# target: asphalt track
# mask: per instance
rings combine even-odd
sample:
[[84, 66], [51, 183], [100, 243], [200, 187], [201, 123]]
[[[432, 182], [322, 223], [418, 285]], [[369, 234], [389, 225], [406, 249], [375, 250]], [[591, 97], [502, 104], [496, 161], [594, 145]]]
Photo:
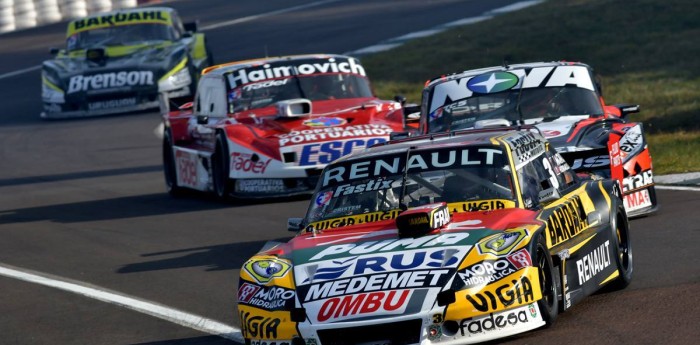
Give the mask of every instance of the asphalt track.
[[[285, 240], [292, 235], [285, 230], [286, 218], [303, 215], [307, 202], [303, 199], [258, 203], [222, 204], [205, 195], [194, 193], [187, 198], [173, 199], [165, 194], [162, 179], [159, 142], [152, 132], [160, 120], [157, 112], [65, 121], [40, 121], [40, 72], [32, 68], [48, 57], [48, 47], [61, 45], [65, 23], [0, 36], [0, 75], [29, 68], [29, 72], [0, 78], [0, 266], [39, 272], [163, 305], [236, 327], [240, 324], [234, 312], [238, 270], [243, 261], [269, 240]], [[634, 281], [625, 291], [597, 294], [561, 316], [554, 327], [508, 339], [507, 344], [690, 344], [700, 339], [700, 274], [697, 251], [700, 240], [700, 192], [683, 190], [658, 190], [662, 209], [656, 215], [632, 221], [635, 267]], [[217, 62], [271, 55], [313, 52], [341, 53], [366, 47], [388, 39], [482, 13], [516, 1], [407, 0], [403, 1], [330, 1], [294, 11], [284, 10], [317, 2], [313, 0], [210, 0], [170, 2], [188, 20], [198, 19], [207, 32]], [[0, 275], [0, 344], [226, 344], [232, 341], [129, 309], [76, 294]], [[248, 19], [217, 28], [213, 25], [242, 18]]]

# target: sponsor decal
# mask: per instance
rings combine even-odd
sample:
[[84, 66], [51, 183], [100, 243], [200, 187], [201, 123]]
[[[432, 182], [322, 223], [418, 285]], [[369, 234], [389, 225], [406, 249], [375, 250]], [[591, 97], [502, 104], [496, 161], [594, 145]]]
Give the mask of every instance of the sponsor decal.
[[435, 341], [441, 338], [442, 334], [442, 330], [440, 326], [439, 325], [431, 324], [430, 326], [429, 324], [428, 335], [428, 339], [432, 341]]
[[138, 22], [151, 22], [170, 23], [169, 13], [157, 11], [144, 11], [142, 12], [124, 12], [81, 19], [73, 21], [71, 25], [74, 31], [80, 31], [94, 28], [125, 24], [132, 24]]
[[562, 135], [563, 134], [561, 131], [557, 130], [542, 130], [542, 132], [546, 138], [557, 137]]
[[331, 199], [334, 193], [331, 191], [326, 191], [328, 192], [321, 193], [317, 196], [315, 200], [315, 204], [318, 206], [323, 206], [327, 204]]
[[[528, 73], [525, 69], [515, 69], [508, 72], [523, 81], [521, 86], [514, 85], [509, 87], [515, 89], [519, 88], [562, 87], [568, 85], [572, 85], [594, 91], [594, 85], [587, 68], [583, 66], [549, 66], [532, 68]], [[511, 82], [502, 81], [497, 84], [494, 83], [501, 79], [509, 79], [504, 75], [496, 76], [494, 75], [507, 72], [494, 72], [496, 73], [482, 75], [474, 77], [466, 77], [447, 81], [435, 85], [428, 112], [430, 113], [452, 101], [467, 98], [472, 96], [474, 91], [470, 86], [475, 86], [474, 83], [486, 82], [481, 88], [477, 89], [480, 93], [486, 91], [487, 87], [492, 89], [488, 92], [498, 92], [493, 90], [503, 87], [501, 91], [506, 90], [505, 86], [509, 85]], [[489, 83], [487, 79], [472, 83], [471, 80], [477, 78], [490, 78], [493, 74], [494, 80]]]
[[358, 137], [370, 137], [381, 136], [388, 137], [393, 130], [390, 126], [381, 124], [363, 124], [361, 125], [328, 127], [320, 128], [313, 128], [301, 130], [292, 130], [289, 133], [278, 135], [280, 147], [290, 144], [299, 144], [309, 142], [323, 141], [328, 140]]
[[331, 163], [331, 162], [351, 153], [360, 151], [377, 144], [388, 141], [386, 138], [378, 137], [379, 138], [361, 139], [355, 139], [343, 141], [333, 141], [321, 143], [308, 144], [303, 146], [301, 151], [299, 163], [300, 166], [308, 166]]
[[484, 94], [501, 92], [512, 88], [518, 84], [519, 80], [517, 76], [508, 72], [494, 72], [476, 76], [470, 79], [467, 84], [467, 88], [473, 92], [480, 93], [486, 93]]
[[300, 294], [304, 295], [304, 303], [312, 301], [362, 292], [384, 291], [409, 288], [411, 289], [443, 286], [449, 277], [450, 270], [446, 269], [438, 269], [436, 270], [421, 270], [383, 273], [342, 279], [307, 285], [300, 285]]
[[552, 247], [577, 235], [588, 227], [587, 215], [584, 209], [583, 204], [579, 196], [575, 195], [564, 204], [554, 209], [549, 217], [547, 218], [546, 225], [548, 236]]
[[493, 210], [509, 208], [515, 208], [515, 202], [510, 200], [501, 200], [495, 199], [493, 200], [473, 201], [453, 203], [449, 203], [448, 206], [450, 209], [451, 213], [462, 212], [489, 211]]
[[320, 231], [359, 224], [363, 224], [387, 220], [394, 219], [398, 216], [401, 210], [395, 209], [397, 210], [381, 211], [375, 212], [329, 219], [311, 223], [309, 226], [313, 228], [316, 231]]
[[[438, 269], [456, 266], [466, 249], [457, 249], [431, 248], [426, 250], [417, 250], [384, 254], [369, 255], [324, 261], [320, 263], [303, 265], [305, 272], [298, 272], [297, 279], [304, 284], [321, 280], [332, 280], [352, 276], [399, 271], [426, 269]], [[379, 280], [384, 278], [375, 278]]]
[[495, 282], [504, 278], [522, 268], [532, 266], [531, 259], [529, 253], [526, 249], [523, 249], [510, 255], [506, 258], [502, 258], [497, 260], [485, 260], [470, 266], [462, 270], [457, 273], [465, 287], [456, 286], [457, 290], [472, 288], [478, 286], [483, 286]]
[[[291, 79], [285, 79], [281, 80], [272, 80], [243, 86], [242, 89], [244, 91], [251, 91], [270, 87], [277, 86], [282, 86], [287, 84], [287, 82]], [[235, 93], [232, 98], [240, 98], [240, 91], [238, 91], [238, 97], [235, 97]], [[229, 94], [233, 94], [233, 92]]]
[[317, 118], [312, 118], [304, 121], [302, 124], [309, 127], [329, 127], [340, 126], [346, 124], [347, 122], [344, 118], [330, 117], [315, 117]]
[[521, 304], [530, 302], [534, 302], [534, 295], [531, 283], [527, 276], [523, 276], [518, 280], [512, 280], [511, 282], [500, 285], [494, 291], [482, 291], [472, 294], [467, 294], [466, 298], [474, 307], [477, 311], [485, 312], [499, 309], [499, 303], [506, 308], [516, 303]]
[[258, 283], [264, 284], [275, 278], [284, 277], [291, 267], [289, 263], [280, 259], [274, 258], [268, 258], [266, 259], [256, 259], [247, 261], [243, 266], [244, 270], [250, 274]]
[[270, 311], [281, 310], [287, 307], [292, 307], [293, 305], [295, 295], [295, 291], [281, 287], [276, 286], [268, 287], [263, 287], [248, 283], [243, 283], [240, 287], [238, 292], [239, 298], [239, 303], [248, 305]]
[[235, 171], [248, 172], [256, 174], [264, 174], [267, 167], [270, 163], [272, 159], [270, 157], [266, 160], [261, 160], [259, 155], [255, 154], [248, 153], [232, 152], [230, 165], [231, 170]]
[[625, 135], [619, 140], [620, 146], [620, 153], [622, 157], [625, 161], [633, 154], [641, 149], [643, 144], [643, 137], [641, 127], [640, 125], [636, 125], [626, 131]]
[[240, 179], [236, 181], [236, 192], [249, 193], [277, 193], [287, 191], [282, 179]]
[[478, 250], [480, 254], [491, 254], [497, 256], [505, 255], [509, 253], [525, 238], [530, 234], [526, 229], [519, 229], [492, 236], [486, 240], [482, 240], [478, 245]]
[[610, 242], [608, 239], [607, 241], [592, 251], [576, 261], [576, 265], [578, 273], [578, 278], [579, 286], [581, 286], [592, 278], [598, 273], [611, 265], [610, 252]]
[[610, 156], [606, 155], [601, 155], [597, 156], [593, 156], [585, 158], [579, 158], [574, 161], [572, 165], [572, 169], [576, 170], [582, 168], [592, 168], [605, 167], [610, 165]]
[[276, 79], [288, 77], [295, 75], [306, 75], [322, 73], [350, 73], [365, 76], [365, 71], [357, 59], [351, 58], [328, 58], [330, 59], [304, 60], [303, 63], [293, 64], [293, 61], [286, 61], [274, 64], [267, 64], [243, 68], [227, 74], [230, 88], [234, 88], [238, 86], [269, 79]]
[[381, 312], [394, 314], [398, 314], [402, 313], [406, 306], [412, 291], [410, 290], [396, 290], [392, 291], [381, 291], [345, 296], [341, 298], [337, 297], [328, 299], [322, 304], [317, 317], [318, 322], [332, 321], [330, 322]]
[[396, 221], [396, 225], [400, 233], [411, 235], [417, 233], [423, 233], [443, 227], [449, 223], [451, 219], [449, 210], [445, 203], [435, 203], [412, 208], [407, 210], [400, 214]]
[[153, 76], [153, 71], [122, 71], [120, 72], [114, 72], [90, 75], [89, 76], [77, 75], [70, 78], [67, 94], [78, 92], [82, 92], [90, 90], [97, 90], [114, 88], [127, 87], [150, 85], [154, 85]]
[[358, 161], [354, 160], [344, 164], [340, 164], [324, 171], [322, 182], [322, 187], [326, 187], [333, 182], [340, 183], [347, 181], [399, 174], [404, 168], [410, 171], [423, 171], [435, 169], [447, 169], [473, 165], [494, 165], [497, 158], [504, 154], [500, 149], [471, 147], [458, 149], [445, 149], [433, 151], [416, 152], [408, 157], [406, 162], [406, 154], [396, 154], [370, 160]]
[[530, 132], [518, 132], [502, 137], [512, 148], [514, 161], [517, 170], [521, 166], [544, 153], [545, 149], [543, 141]]
[[260, 338], [273, 339], [277, 338], [277, 330], [282, 320], [276, 318], [251, 315], [250, 312], [242, 311], [240, 312], [241, 328], [241, 332], [244, 338]]
[[333, 193], [333, 197], [343, 196], [379, 190], [390, 189], [395, 180], [390, 180], [382, 178], [379, 178], [375, 180], [371, 180], [366, 183], [352, 184], [346, 184], [337, 186]]
[[612, 162], [612, 167], [616, 167], [623, 163], [622, 162], [622, 161], [619, 142], [616, 142], [611, 145], [610, 154], [610, 158]]
[[626, 177], [623, 180], [623, 190], [625, 193], [653, 184], [653, 174], [652, 170], [647, 170], [638, 174]]
[[176, 150], [175, 154], [175, 158], [177, 167], [178, 184], [182, 186], [191, 187], [196, 187], [198, 178], [197, 177], [197, 158], [196, 154], [191, 154], [187, 152]]
[[536, 318], [538, 314], [537, 309], [534, 304], [530, 304], [528, 307], [530, 314], [534, 319], [535, 316]]
[[489, 313], [489, 315], [484, 317], [463, 319], [460, 322], [459, 327], [462, 336], [469, 336], [485, 334], [491, 332], [499, 331], [522, 324], [530, 322], [531, 320], [525, 309], [520, 308], [515, 310], [499, 313], [494, 316], [494, 313]]
[[133, 106], [137, 104], [137, 99], [134, 97], [131, 98], [119, 99], [88, 103], [88, 111], [95, 111], [105, 109], [109, 109], [126, 107]]
[[456, 245], [465, 244], [465, 240], [469, 237], [469, 233], [449, 233], [451, 234], [432, 235], [415, 238], [392, 239], [380, 241], [372, 241], [357, 243], [353, 243], [334, 245], [328, 246], [310, 258], [309, 261], [314, 261], [342, 256], [364, 255], [364, 254], [400, 251], [423, 248], [427, 248]]
[[648, 190], [644, 189], [633, 193], [624, 195], [623, 201], [626, 211], [632, 211], [646, 207], [648, 207], [652, 205], [649, 194]]

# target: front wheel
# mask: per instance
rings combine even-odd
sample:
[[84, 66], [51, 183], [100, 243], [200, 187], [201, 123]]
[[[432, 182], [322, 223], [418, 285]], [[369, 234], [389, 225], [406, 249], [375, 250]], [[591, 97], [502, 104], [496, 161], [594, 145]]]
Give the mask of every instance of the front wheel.
[[177, 168], [173, 151], [173, 146], [170, 131], [166, 128], [164, 132], [162, 151], [165, 183], [167, 192], [172, 196], [176, 197], [182, 194], [183, 190], [177, 183], [177, 174], [176, 170]]
[[558, 310], [559, 304], [556, 277], [554, 270], [552, 259], [547, 248], [543, 235], [540, 235], [537, 244], [535, 252], [535, 262], [538, 268], [542, 298], [537, 303], [547, 327], [551, 326], [554, 322], [558, 314]]
[[217, 197], [222, 200], [226, 200], [232, 192], [232, 182], [229, 178], [230, 156], [229, 156], [227, 140], [224, 133], [218, 132], [216, 138], [216, 142], [215, 151], [212, 157], [212, 179], [214, 191]]
[[629, 223], [623, 209], [621, 209], [617, 214], [614, 222], [612, 223], [613, 235], [616, 245], [616, 261], [620, 275], [611, 283], [610, 288], [614, 290], [618, 290], [626, 288], [630, 284], [633, 273], [633, 258], [631, 241], [629, 235]]

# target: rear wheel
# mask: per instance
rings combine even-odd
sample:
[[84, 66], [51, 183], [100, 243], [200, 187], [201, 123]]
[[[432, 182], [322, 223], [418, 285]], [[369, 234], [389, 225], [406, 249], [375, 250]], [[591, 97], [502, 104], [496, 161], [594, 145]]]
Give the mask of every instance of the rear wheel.
[[633, 273], [633, 258], [631, 241], [629, 235], [629, 224], [626, 216], [623, 210], [620, 210], [617, 214], [615, 221], [612, 225], [614, 239], [616, 243], [616, 261], [620, 275], [611, 283], [610, 288], [614, 290], [624, 289], [630, 284]]
[[552, 259], [546, 246], [544, 236], [540, 235], [537, 244], [535, 254], [535, 264], [538, 266], [541, 293], [543, 297], [537, 303], [547, 327], [553, 324], [558, 314], [558, 305], [559, 305], [556, 279]]
[[165, 182], [167, 192], [172, 196], [176, 197], [182, 195], [183, 189], [177, 185], [177, 178], [176, 165], [173, 150], [173, 146], [170, 131], [166, 128], [164, 132], [162, 151]]
[[232, 190], [232, 182], [229, 178], [230, 156], [229, 156], [227, 140], [225, 136], [222, 132], [218, 132], [216, 138], [216, 142], [215, 151], [212, 157], [212, 175], [214, 192], [215, 192], [218, 198], [224, 200], [228, 198]]

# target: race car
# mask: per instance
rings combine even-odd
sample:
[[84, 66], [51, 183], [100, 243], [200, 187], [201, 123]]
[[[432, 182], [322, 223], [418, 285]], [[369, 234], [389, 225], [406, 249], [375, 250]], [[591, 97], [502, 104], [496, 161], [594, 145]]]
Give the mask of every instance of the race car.
[[247, 344], [469, 344], [501, 338], [553, 324], [559, 312], [567, 310], [604, 286], [613, 290], [627, 287], [633, 276], [633, 262], [629, 226], [618, 185], [611, 179], [591, 179], [575, 173], [534, 126], [520, 129], [483, 129], [421, 136], [383, 144], [333, 162], [323, 170], [305, 218], [289, 219], [288, 228], [298, 234], [286, 243], [270, 243], [243, 264], [239, 277], [238, 304], [242, 335]]
[[420, 133], [433, 133], [470, 128], [524, 124], [536, 125], [574, 170], [617, 179], [622, 186], [626, 210], [630, 216], [640, 216], [656, 211], [658, 203], [654, 187], [651, 157], [644, 134], [642, 123], [631, 122], [626, 119], [627, 115], [640, 111], [638, 105], [606, 105], [601, 94], [601, 88], [594, 78], [592, 69], [587, 64], [567, 62], [540, 62], [499, 66], [466, 71], [432, 79], [426, 85], [422, 93]]
[[59, 118], [93, 116], [159, 108], [159, 92], [174, 98], [194, 94], [200, 72], [212, 63], [212, 55], [207, 46], [204, 34], [196, 32], [196, 23], [183, 24], [174, 9], [162, 7], [144, 7], [97, 14], [83, 18], [72, 20], [68, 25], [65, 49], [51, 49], [54, 58], [42, 63], [42, 91], [43, 107], [42, 118]]
[[194, 101], [173, 109], [166, 109], [164, 119], [163, 159], [166, 184], [169, 192], [176, 195], [185, 188], [203, 191], [214, 191], [219, 198], [262, 198], [311, 194], [322, 168], [327, 164], [345, 155], [388, 140], [390, 132], [403, 130], [403, 110], [400, 102], [380, 100], [374, 96], [364, 69], [358, 60], [349, 56], [316, 54], [256, 59], [229, 63], [204, 69]]

